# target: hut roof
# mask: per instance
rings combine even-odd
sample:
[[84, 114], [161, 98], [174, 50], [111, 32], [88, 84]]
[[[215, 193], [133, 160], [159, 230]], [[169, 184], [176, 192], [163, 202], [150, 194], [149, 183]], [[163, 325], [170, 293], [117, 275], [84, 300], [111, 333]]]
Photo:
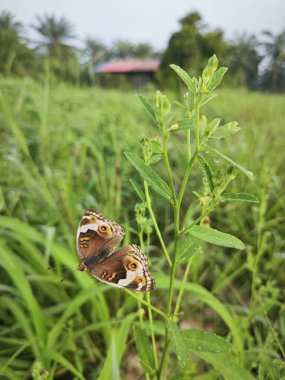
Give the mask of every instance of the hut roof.
[[140, 72], [155, 72], [159, 68], [160, 62], [161, 61], [155, 60], [143, 60], [134, 59], [130, 60], [116, 60], [105, 63], [97, 67], [96, 72], [103, 73], [119, 73]]

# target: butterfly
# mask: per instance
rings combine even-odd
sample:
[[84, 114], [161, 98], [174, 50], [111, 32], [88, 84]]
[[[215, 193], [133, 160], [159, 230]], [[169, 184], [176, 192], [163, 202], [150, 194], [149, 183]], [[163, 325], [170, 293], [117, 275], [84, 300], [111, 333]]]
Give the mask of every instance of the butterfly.
[[117, 247], [122, 240], [125, 233], [122, 227], [114, 221], [108, 219], [104, 216], [94, 209], [88, 209], [82, 217], [78, 227], [77, 236], [77, 248], [79, 257], [82, 261], [78, 269], [81, 271], [86, 271], [99, 280], [110, 285], [117, 287], [140, 291], [152, 291], [156, 286], [154, 278], [150, 274], [147, 263], [147, 258], [140, 247], [133, 244], [117, 249]]

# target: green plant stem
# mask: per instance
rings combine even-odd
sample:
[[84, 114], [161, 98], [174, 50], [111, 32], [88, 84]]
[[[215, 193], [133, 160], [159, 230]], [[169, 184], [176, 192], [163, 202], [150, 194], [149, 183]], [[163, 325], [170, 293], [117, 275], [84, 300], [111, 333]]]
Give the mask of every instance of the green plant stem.
[[200, 134], [199, 121], [199, 117], [200, 105], [199, 100], [197, 97], [195, 104], [195, 129], [196, 147], [196, 151], [199, 151], [200, 149]]
[[159, 380], [162, 378], [163, 371], [165, 363], [166, 357], [167, 357], [168, 349], [170, 341], [169, 340], [169, 335], [168, 329], [169, 328], [165, 327], [165, 343], [161, 360], [159, 368], [157, 377], [158, 379]]
[[181, 288], [180, 288], [176, 304], [174, 311], [174, 315], [176, 315], [179, 311], [180, 306], [182, 298], [184, 291], [185, 286], [188, 276], [192, 261], [194, 256], [192, 256], [188, 261], [184, 274], [182, 281]]
[[177, 201], [179, 208], [180, 206], [186, 189], [187, 183], [193, 167], [194, 162], [197, 156], [198, 152], [199, 151], [195, 150], [190, 160], [189, 161], [185, 172], [184, 175], [179, 193]]
[[[153, 352], [155, 366], [156, 372], [158, 369], [158, 360], [156, 343], [155, 339], [154, 328], [153, 320], [152, 311], [150, 307], [148, 307], [148, 313], [150, 325], [151, 337], [152, 342]], [[150, 293], [147, 293], [146, 295], [146, 299], [149, 304], [151, 304], [150, 297]]]
[[172, 193], [172, 197], [175, 205], [176, 203], [176, 195], [173, 180], [171, 169], [169, 162], [168, 155], [168, 144], [169, 134], [168, 134], [164, 136], [163, 143], [163, 156], [164, 162], [166, 169], [170, 185]]
[[167, 308], [167, 315], [170, 316], [171, 314], [172, 303], [174, 290], [174, 282], [176, 270], [177, 258], [177, 251], [179, 235], [179, 221], [180, 209], [180, 205], [178, 205], [174, 207], [174, 225], [175, 229], [174, 242], [173, 256], [172, 263], [170, 279], [169, 292]]
[[[150, 307], [148, 305], [148, 314], [150, 326], [152, 344], [153, 350], [153, 354], [156, 372], [158, 369], [158, 360], [156, 343], [155, 339], [154, 328], [152, 311]], [[140, 244], [145, 250], [145, 246], [143, 240], [143, 232], [141, 227], [139, 231], [139, 236]], [[148, 250], [149, 246], [150, 236], [151, 235], [147, 234], [147, 257], [148, 255]], [[146, 299], [149, 304], [151, 304], [150, 295], [150, 293], [146, 293]], [[143, 321], [141, 313], [139, 313], [141, 325], [142, 328], [143, 326]], [[139, 300], [138, 302], [141, 308], [141, 303]]]
[[145, 180], [144, 183], [144, 185], [146, 200], [148, 208], [149, 213], [151, 217], [157, 235], [161, 244], [162, 248], [167, 260], [169, 267], [172, 267], [172, 263], [170, 258], [166, 247], [160, 231], [154, 214], [152, 209], [150, 196], [149, 194], [148, 185]]
[[190, 127], [187, 131], [187, 156], [188, 162], [190, 161], [191, 157], [191, 134]]
[[164, 318], [166, 318], [166, 317], [165, 313], [155, 307], [146, 301], [141, 298], [132, 291], [127, 289], [125, 289], [125, 293], [126, 292], [132, 297], [139, 301], [143, 304], [151, 309], [158, 314]]

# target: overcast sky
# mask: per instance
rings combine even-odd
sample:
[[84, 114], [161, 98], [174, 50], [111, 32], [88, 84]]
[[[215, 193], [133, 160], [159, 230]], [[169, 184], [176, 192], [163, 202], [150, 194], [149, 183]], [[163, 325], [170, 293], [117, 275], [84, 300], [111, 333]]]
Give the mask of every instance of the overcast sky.
[[42, 15], [46, 13], [67, 18], [75, 27], [75, 33], [79, 40], [83, 41], [87, 36], [98, 39], [109, 45], [116, 39], [123, 39], [132, 42], [147, 42], [151, 44], [157, 49], [165, 48], [171, 34], [179, 28], [178, 20], [191, 11], [199, 11], [205, 23], [211, 28], [222, 28], [226, 34], [227, 38], [232, 38], [235, 34], [244, 32], [257, 34], [264, 30], [271, 30], [275, 35], [285, 29], [285, 0], [120, 0], [35, 0], [0, 0], [0, 10], [7, 10], [13, 12], [17, 19], [27, 25], [34, 22], [35, 15]]

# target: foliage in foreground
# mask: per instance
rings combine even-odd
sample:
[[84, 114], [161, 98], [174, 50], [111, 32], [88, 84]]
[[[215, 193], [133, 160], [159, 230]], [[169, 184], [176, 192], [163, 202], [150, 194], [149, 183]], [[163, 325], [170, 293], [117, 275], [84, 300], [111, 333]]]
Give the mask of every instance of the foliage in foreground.
[[[223, 92], [204, 107], [208, 118], [202, 117], [201, 106], [209, 92], [200, 90], [202, 85], [210, 86], [214, 73], [222, 74], [224, 70], [215, 71], [216, 60], [212, 59], [198, 82], [190, 78], [177, 67], [173, 67], [189, 86], [182, 105], [172, 101], [171, 113], [169, 100], [159, 92], [152, 103], [148, 97], [140, 97], [158, 129], [149, 124], [132, 95], [81, 90], [60, 86], [50, 88], [47, 81], [41, 88], [33, 82], [2, 80], [3, 95], [1, 99], [1, 152], [6, 159], [1, 164], [1, 276], [4, 280], [1, 286], [1, 376], [12, 379], [23, 379], [32, 375], [34, 379], [58, 378], [68, 373], [81, 379], [92, 378], [106, 379], [140, 375], [144, 372], [147, 377], [177, 377], [178, 372], [185, 378], [213, 378], [244, 379], [256, 376], [260, 379], [275, 379], [284, 377], [284, 295], [281, 290], [284, 285], [284, 261], [282, 257], [284, 228], [280, 223], [284, 210], [284, 197], [279, 190], [284, 182], [281, 157], [276, 157], [275, 151], [282, 151], [281, 126], [283, 97], [271, 98], [253, 94]], [[84, 209], [92, 205], [109, 217], [121, 222], [125, 220], [126, 240], [143, 244], [151, 259], [151, 268], [157, 280], [158, 290], [142, 299], [141, 294], [124, 292], [93, 281], [82, 273], [65, 271], [65, 267], [76, 269], [78, 263], [74, 240], [77, 223]], [[230, 144], [223, 138], [239, 129], [235, 123], [228, 123], [232, 118], [242, 120], [243, 132], [229, 138]], [[142, 139], [143, 159], [138, 158], [136, 134], [149, 136]], [[186, 175], [192, 174], [182, 197], [178, 185]], [[136, 172], [123, 156], [123, 150], [145, 181], [135, 180]], [[248, 181], [249, 172], [238, 165], [236, 160], [257, 174], [253, 181]], [[142, 365], [132, 365], [137, 354]], [[219, 204], [208, 220], [209, 209]], [[261, 111], [254, 116], [253, 109], [259, 107]], [[244, 193], [253, 193], [260, 199], [259, 205], [254, 196]], [[231, 181], [229, 189], [225, 192], [225, 186]], [[171, 210], [175, 210], [174, 224]], [[244, 172], [234, 179], [239, 170]], [[181, 216], [177, 219], [178, 205]], [[270, 114], [261, 113], [266, 108]], [[169, 171], [168, 160], [173, 170]]]

